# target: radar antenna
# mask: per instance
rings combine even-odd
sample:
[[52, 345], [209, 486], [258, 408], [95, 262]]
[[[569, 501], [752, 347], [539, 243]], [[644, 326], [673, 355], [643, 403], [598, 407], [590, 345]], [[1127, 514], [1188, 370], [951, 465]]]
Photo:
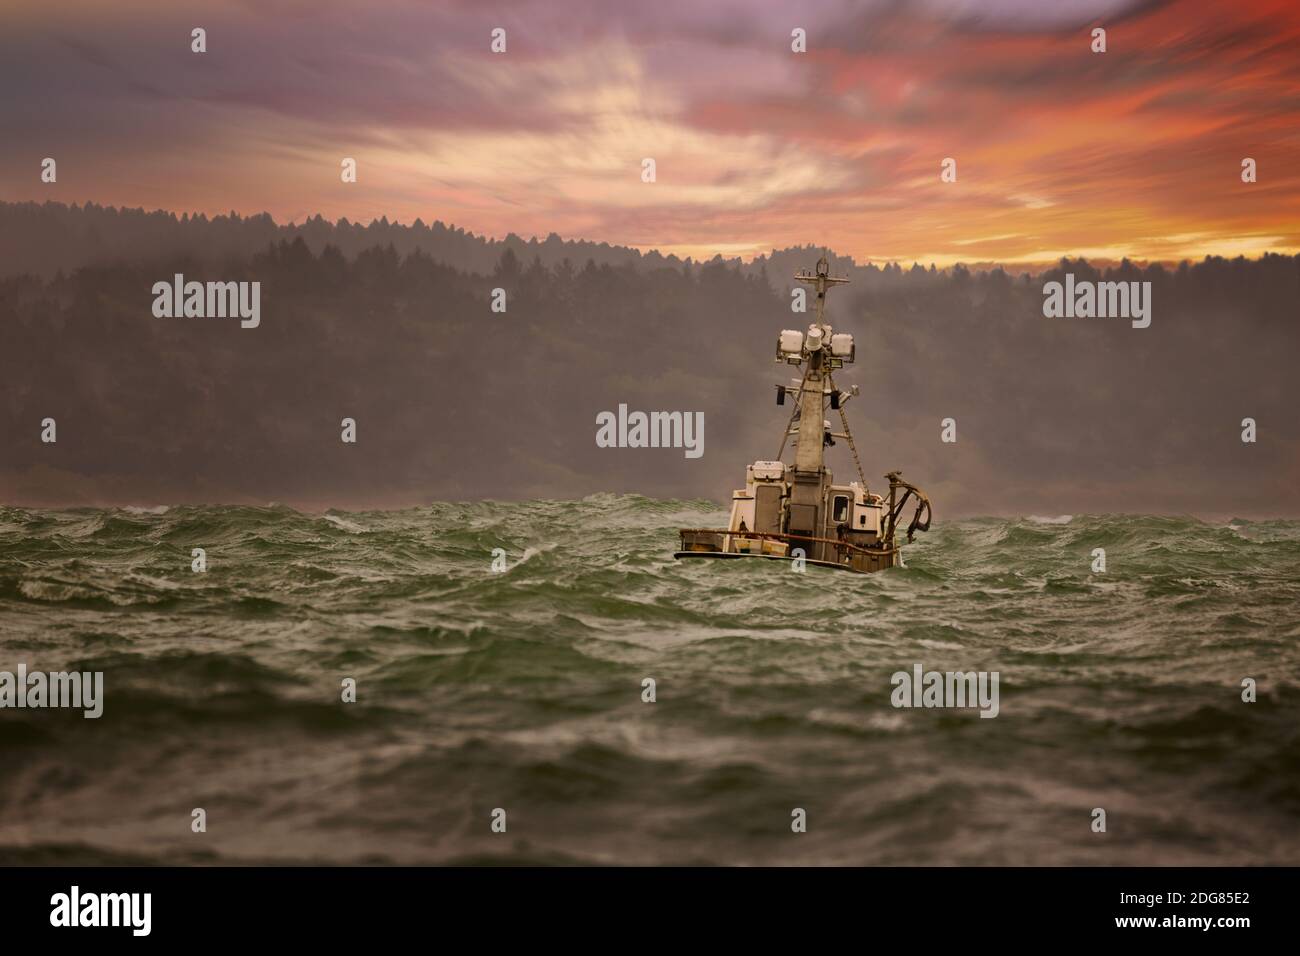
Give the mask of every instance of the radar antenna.
[[850, 282], [848, 278], [829, 276], [829, 265], [825, 252], [816, 263], [816, 271], [814, 275], [804, 270], [796, 273], [794, 277], [797, 281], [813, 286], [817, 294], [816, 299], [816, 317], [819, 325], [824, 325], [824, 312], [826, 291], [831, 285]]

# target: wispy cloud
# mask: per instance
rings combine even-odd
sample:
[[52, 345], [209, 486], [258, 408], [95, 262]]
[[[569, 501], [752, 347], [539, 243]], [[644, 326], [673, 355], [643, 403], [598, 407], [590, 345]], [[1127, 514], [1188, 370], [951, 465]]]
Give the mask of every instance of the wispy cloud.
[[[933, 0], [918, 2], [703, 3], [668, 0], [650, 5], [609, 5], [588, 0], [417, 4], [208, 2], [184, 10], [136, 2], [49, 5], [22, 0], [0, 11], [0, 83], [7, 92], [0, 155], [0, 196], [276, 215], [446, 220], [489, 234], [560, 234], [699, 255], [816, 241], [856, 255], [943, 263], [973, 258], [1023, 262], [1088, 253], [1161, 259], [1225, 251], [1300, 251], [1300, 10], [1286, 2], [1064, 2]], [[39, 161], [46, 155], [60, 160], [58, 184], [40, 184]], [[359, 160], [359, 182], [345, 186], [337, 175], [344, 155]], [[489, 32], [498, 25], [509, 31], [506, 55], [489, 52]], [[1240, 183], [1240, 160], [1249, 155], [1259, 163], [1259, 183]], [[208, 29], [208, 54], [189, 52], [193, 26]], [[1089, 30], [1107, 28], [1108, 52], [1091, 53]], [[957, 159], [958, 182], [939, 182], [942, 158]], [[807, 30], [808, 53], [791, 53], [790, 31]], [[642, 158], [657, 162], [657, 183], [640, 182]]]

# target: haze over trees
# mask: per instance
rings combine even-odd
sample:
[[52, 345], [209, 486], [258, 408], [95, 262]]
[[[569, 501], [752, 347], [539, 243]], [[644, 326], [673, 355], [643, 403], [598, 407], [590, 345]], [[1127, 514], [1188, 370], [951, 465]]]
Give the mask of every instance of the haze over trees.
[[[809, 321], [790, 312], [790, 272], [817, 259], [814, 248], [781, 251], [752, 263], [692, 263], [593, 243], [490, 241], [442, 226], [275, 225], [268, 217], [197, 219], [88, 207], [0, 203], [0, 366], [5, 398], [0, 414], [0, 504], [285, 503], [308, 507], [400, 506], [448, 498], [578, 497], [600, 491], [725, 500], [751, 460], [775, 457], [790, 406], [776, 407], [773, 387], [792, 371], [772, 361], [777, 331]], [[870, 483], [896, 467], [932, 494], [937, 515], [1122, 511], [1255, 516], [1300, 515], [1299, 258], [1271, 255], [1255, 261], [1212, 259], [1171, 268], [1065, 262], [1041, 275], [841, 264], [854, 282], [830, 294], [830, 320], [858, 337], [858, 362], [836, 376], [862, 391], [847, 407]], [[1124, 319], [1045, 319], [1042, 284], [1068, 272], [1077, 278], [1152, 282], [1152, 327], [1134, 330]], [[705, 412], [704, 456], [691, 461], [678, 449], [603, 449], [595, 446], [596, 415], [624, 403], [632, 409]], [[261, 326], [242, 330], [237, 319], [153, 317], [151, 287], [177, 273], [192, 281], [261, 281]], [[853, 466], [841, 444], [830, 457], [838, 477], [850, 477]], [[344, 417], [357, 420], [357, 444], [339, 441]], [[944, 418], [957, 420], [957, 443], [939, 441]], [[57, 443], [41, 442], [41, 421], [57, 420]], [[1258, 422], [1258, 442], [1240, 440], [1245, 417]], [[493, 288], [506, 289], [506, 313], [489, 308]]]

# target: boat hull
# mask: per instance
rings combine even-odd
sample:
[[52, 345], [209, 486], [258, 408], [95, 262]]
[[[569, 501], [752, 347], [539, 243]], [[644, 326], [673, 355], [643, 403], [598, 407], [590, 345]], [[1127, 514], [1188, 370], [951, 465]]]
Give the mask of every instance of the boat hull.
[[[674, 553], [674, 559], [703, 558], [762, 558], [771, 560], [800, 561], [805, 565], [864, 573], [879, 571], [901, 564], [897, 547], [864, 548], [841, 540], [786, 534], [765, 534], [714, 529], [681, 529], [681, 549]], [[815, 548], [818, 557], [807, 557], [806, 552]], [[805, 554], [794, 554], [797, 549]]]
[[806, 565], [858, 573], [870, 573], [870, 571], [858, 569], [845, 564], [809, 559], [800, 559], [782, 555], [753, 553], [685, 551], [674, 552], [674, 559], [740, 559], [753, 558], [778, 561], [793, 562], [797, 560], [803, 560]]

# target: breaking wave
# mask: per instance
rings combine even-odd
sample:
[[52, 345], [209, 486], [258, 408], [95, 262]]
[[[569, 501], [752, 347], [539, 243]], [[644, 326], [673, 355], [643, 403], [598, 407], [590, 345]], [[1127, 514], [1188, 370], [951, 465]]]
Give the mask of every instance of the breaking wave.
[[[715, 503], [598, 494], [579, 501], [443, 503], [396, 512], [303, 514], [283, 506], [46, 510], [0, 508], [0, 668], [103, 670], [106, 708], [99, 722], [34, 711], [6, 711], [0, 725], [8, 772], [0, 777], [0, 859], [34, 862], [272, 862], [953, 863], [1300, 863], [1300, 522], [1091, 514], [940, 522], [906, 551], [906, 567], [874, 575], [792, 571], [781, 562], [674, 562], [675, 529], [725, 522]], [[889, 676], [919, 663], [927, 668], [998, 670], [1003, 677], [1000, 717], [893, 709]], [[1124, 807], [1124, 841], [1087, 840], [1092, 806]], [[197, 860], [182, 821], [200, 804], [221, 818]], [[796, 842], [785, 839], [791, 806], [805, 806], [819, 823]], [[488, 812], [511, 807], [511, 844], [486, 839]], [[1258, 702], [1240, 702], [1244, 677], [1258, 681]], [[343, 679], [356, 681], [356, 704], [340, 702]], [[1091, 573], [1093, 549], [1106, 549], [1106, 573]], [[208, 571], [191, 571], [192, 549], [202, 547]], [[645, 679], [656, 681], [656, 702], [642, 701]], [[505, 553], [505, 574], [493, 569], [494, 548]]]

